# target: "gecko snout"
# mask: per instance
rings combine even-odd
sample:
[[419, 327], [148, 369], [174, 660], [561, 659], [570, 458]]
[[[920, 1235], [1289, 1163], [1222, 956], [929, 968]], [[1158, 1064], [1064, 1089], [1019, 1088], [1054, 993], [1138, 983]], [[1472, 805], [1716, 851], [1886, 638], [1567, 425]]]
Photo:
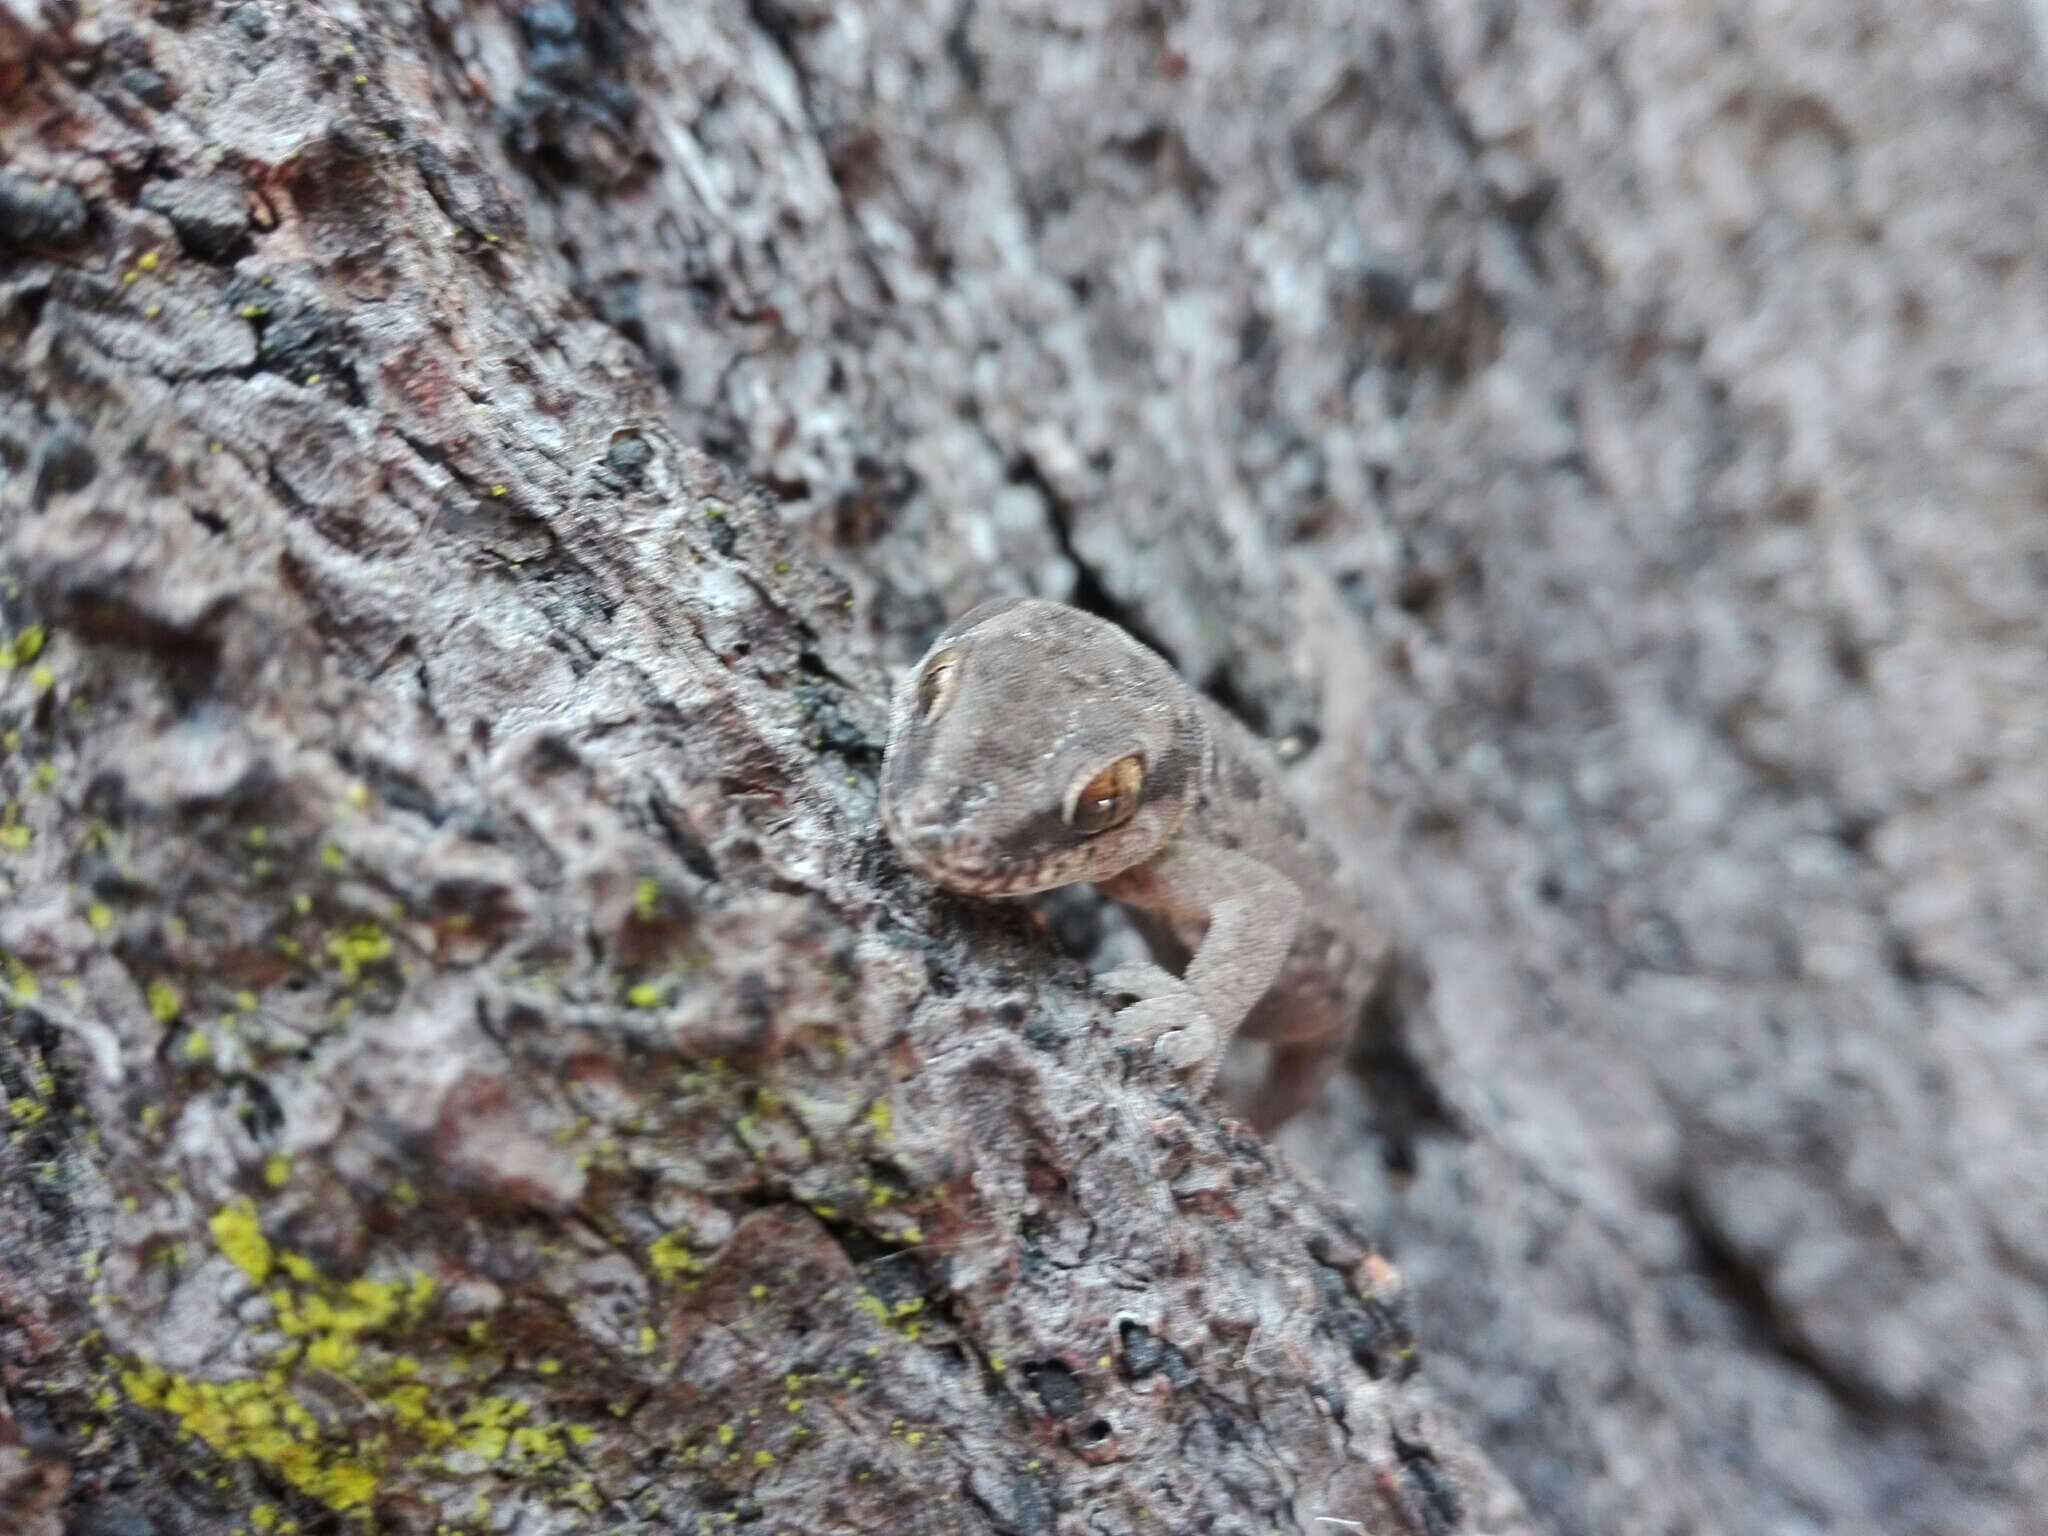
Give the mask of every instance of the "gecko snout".
[[988, 869], [994, 852], [988, 838], [963, 829], [952, 805], [936, 803], [927, 805], [899, 806], [888, 820], [889, 835], [907, 861], [930, 875], [942, 871], [957, 875], [971, 875]]
[[899, 841], [915, 852], [924, 855], [944, 855], [949, 862], [973, 862], [986, 851], [986, 839], [962, 831], [956, 821], [941, 812], [926, 816], [899, 817], [894, 830]]
[[919, 784], [897, 792], [886, 804], [886, 817], [891, 835], [901, 844], [923, 850], [935, 850], [972, 839], [965, 829], [970, 819], [960, 790], [927, 784]]

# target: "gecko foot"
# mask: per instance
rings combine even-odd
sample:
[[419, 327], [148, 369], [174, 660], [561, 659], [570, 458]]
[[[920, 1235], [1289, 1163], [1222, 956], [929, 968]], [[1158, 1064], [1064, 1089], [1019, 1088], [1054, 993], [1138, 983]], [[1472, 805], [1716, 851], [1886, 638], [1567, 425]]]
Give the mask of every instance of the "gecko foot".
[[1183, 987], [1182, 979], [1160, 966], [1146, 961], [1133, 961], [1113, 967], [1095, 977], [1096, 985], [1109, 994], [1144, 1000], [1176, 992]]
[[1118, 1011], [1118, 1024], [1133, 1033], [1140, 1044], [1149, 1044], [1153, 1056], [1177, 1072], [1204, 1066], [1216, 1054], [1219, 1032], [1194, 995], [1176, 980], [1174, 990], [1149, 996]]

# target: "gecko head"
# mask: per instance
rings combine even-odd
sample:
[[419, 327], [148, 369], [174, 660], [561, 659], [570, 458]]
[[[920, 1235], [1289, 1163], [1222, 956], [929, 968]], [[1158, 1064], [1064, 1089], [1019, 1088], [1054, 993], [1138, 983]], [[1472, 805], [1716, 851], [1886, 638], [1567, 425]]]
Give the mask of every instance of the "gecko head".
[[1056, 602], [1024, 598], [981, 605], [947, 627], [898, 689], [881, 777], [881, 810], [890, 839], [909, 866], [949, 889], [987, 897], [1022, 895], [1072, 883], [1103, 881], [1157, 854], [1180, 827], [1198, 789], [1205, 731], [1194, 697], [1163, 659], [1106, 620]]

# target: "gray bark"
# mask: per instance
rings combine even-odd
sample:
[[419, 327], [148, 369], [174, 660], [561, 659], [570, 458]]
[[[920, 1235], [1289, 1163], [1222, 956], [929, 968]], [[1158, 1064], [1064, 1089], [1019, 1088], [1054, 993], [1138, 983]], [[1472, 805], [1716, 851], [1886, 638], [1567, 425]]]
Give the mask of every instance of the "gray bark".
[[[11, 996], [0, 1173], [0, 1477], [26, 1531], [217, 1531], [257, 1519], [479, 1530], [1215, 1530], [2027, 1533], [2048, 1498], [2048, 984], [2043, 983], [2048, 293], [2042, 40], [2016, 5], [1896, 18], [1855, 0], [1805, 7], [918, 5], [0, 5], [0, 514], [6, 518], [0, 939]], [[1030, 589], [1118, 616], [1299, 758], [1303, 794], [1374, 882], [1398, 955], [1351, 1071], [1271, 1155], [1121, 1056], [1077, 958], [1116, 920], [1067, 902], [1050, 925], [937, 897], [895, 866], [872, 815], [885, 670], [975, 599]]]
[[[692, 445], [713, 438], [679, 381], [672, 412], [648, 356], [714, 357], [660, 314], [630, 324], [616, 215], [636, 206], [645, 259], [697, 283], [719, 344], [795, 361], [800, 309], [770, 320], [768, 181], [807, 187], [811, 217], [841, 214], [788, 57], [744, 14], [444, 14], [240, 5], [7, 14], [5, 818], [0, 935], [8, 993], [0, 1202], [1, 1492], [9, 1532], [821, 1530], [1131, 1533], [1166, 1529], [1526, 1530], [1517, 1498], [1432, 1405], [1400, 1313], [1400, 1281], [1333, 1201], [1118, 1051], [1081, 969], [1021, 918], [940, 899], [888, 858], [873, 813], [886, 654], [915, 633], [912, 613], [856, 594], [772, 503]], [[876, 273], [844, 236], [813, 274], [854, 294]], [[718, 94], [735, 115], [675, 137]], [[735, 417], [772, 438], [780, 402]]]

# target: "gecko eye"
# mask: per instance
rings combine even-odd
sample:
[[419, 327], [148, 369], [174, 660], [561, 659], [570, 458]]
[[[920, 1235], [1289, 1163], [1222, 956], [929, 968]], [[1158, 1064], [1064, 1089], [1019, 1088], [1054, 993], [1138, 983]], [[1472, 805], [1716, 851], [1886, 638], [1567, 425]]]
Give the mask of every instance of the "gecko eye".
[[916, 685], [916, 699], [920, 720], [928, 721], [935, 717], [949, 702], [957, 686], [960, 658], [956, 651], [945, 651], [933, 659], [925, 668]]
[[1075, 786], [1070, 792], [1062, 814], [1066, 822], [1084, 834], [1093, 835], [1121, 825], [1135, 813], [1141, 800], [1144, 778], [1144, 765], [1142, 755], [1132, 754], [1121, 758]]

